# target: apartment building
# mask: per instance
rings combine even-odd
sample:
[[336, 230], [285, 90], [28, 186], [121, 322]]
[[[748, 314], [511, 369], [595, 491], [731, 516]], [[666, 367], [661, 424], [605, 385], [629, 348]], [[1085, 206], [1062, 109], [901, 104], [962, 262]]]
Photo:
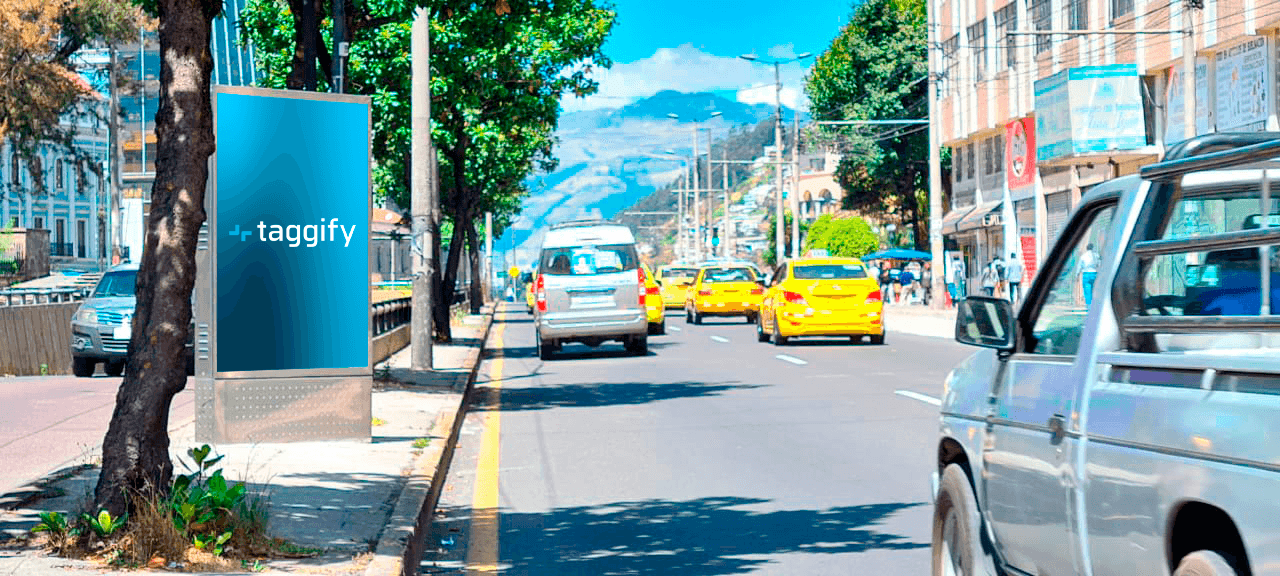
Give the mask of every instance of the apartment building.
[[[952, 157], [952, 195], [942, 222], [948, 263], [964, 259], [972, 293], [980, 269], [994, 258], [1018, 254], [1031, 275], [1084, 192], [1109, 178], [1134, 173], [1143, 165], [1159, 160], [1167, 147], [1186, 138], [1184, 113], [1192, 107], [1196, 133], [1276, 130], [1280, 74], [1280, 3], [1251, 0], [1205, 0], [1202, 8], [1176, 2], [1130, 0], [931, 0], [935, 24], [935, 59], [939, 81], [938, 123], [941, 141]], [[1183, 81], [1184, 10], [1189, 10], [1193, 24], [1195, 92], [1188, 107]]]

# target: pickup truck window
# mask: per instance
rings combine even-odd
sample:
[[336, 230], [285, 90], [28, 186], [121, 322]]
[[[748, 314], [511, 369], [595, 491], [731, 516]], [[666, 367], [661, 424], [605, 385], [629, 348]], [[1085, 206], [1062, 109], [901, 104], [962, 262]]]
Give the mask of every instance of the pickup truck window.
[[[1271, 314], [1280, 311], [1280, 251], [1272, 247], [1240, 248], [1169, 254], [1153, 258], [1147, 269], [1143, 284], [1143, 314], [1151, 316], [1257, 316], [1262, 310], [1263, 258], [1267, 258], [1270, 264]], [[1273, 200], [1270, 210], [1263, 210], [1260, 187], [1256, 182], [1248, 186], [1218, 187], [1204, 191], [1188, 189], [1174, 204], [1161, 239], [1172, 240], [1257, 229], [1264, 226], [1280, 226], [1280, 206]], [[1251, 348], [1258, 346], [1251, 335], [1233, 333], [1217, 334], [1177, 334], [1156, 336], [1156, 346], [1159, 351], [1219, 348]]]
[[1036, 354], [1072, 355], [1077, 353], [1087, 311], [1092, 302], [1099, 264], [1103, 258], [1100, 249], [1111, 226], [1115, 206], [1108, 206], [1097, 211], [1088, 223], [1084, 232], [1077, 240], [1066, 262], [1058, 272], [1036, 316], [1033, 326], [1034, 345], [1028, 352]]

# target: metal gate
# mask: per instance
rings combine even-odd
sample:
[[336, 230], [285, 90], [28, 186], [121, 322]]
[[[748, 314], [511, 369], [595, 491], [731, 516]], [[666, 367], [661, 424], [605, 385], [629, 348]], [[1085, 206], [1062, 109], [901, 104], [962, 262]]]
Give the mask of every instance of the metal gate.
[[1055, 243], [1059, 234], [1066, 224], [1070, 213], [1070, 191], [1045, 195], [1046, 209], [1046, 236], [1049, 247]]

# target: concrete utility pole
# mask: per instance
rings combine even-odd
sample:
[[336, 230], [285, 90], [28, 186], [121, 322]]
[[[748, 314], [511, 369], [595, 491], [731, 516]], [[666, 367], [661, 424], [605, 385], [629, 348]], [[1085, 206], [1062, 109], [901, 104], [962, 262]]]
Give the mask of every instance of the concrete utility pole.
[[1189, 139], [1196, 135], [1195, 51], [1195, 36], [1193, 10], [1202, 6], [1202, 0], [1185, 0], [1182, 11], [1184, 28], [1182, 56], [1183, 64], [1184, 138]]
[[800, 253], [800, 237], [799, 228], [800, 224], [799, 199], [799, 177], [800, 173], [798, 152], [800, 136], [799, 127], [799, 116], [798, 111], [793, 111], [794, 133], [792, 147], [792, 172], [791, 207], [793, 215], [791, 230], [792, 247], [791, 258], [798, 258]]
[[810, 57], [812, 53], [804, 52], [792, 58], [783, 60], [766, 61], [760, 60], [755, 54], [744, 54], [739, 57], [752, 62], [757, 61], [773, 65], [775, 70], [776, 123], [775, 128], [776, 169], [775, 236], [775, 260], [780, 263], [785, 257], [784, 237], [783, 188], [782, 166], [784, 162], [782, 147], [782, 131], [784, 126], [782, 117], [780, 68], [781, 64], [797, 61]]
[[699, 174], [700, 168], [700, 158], [698, 142], [698, 132], [697, 125], [695, 122], [693, 132], [693, 207], [694, 215], [693, 254], [695, 261], [702, 261], [702, 231], [700, 197], [699, 191], [701, 187]]
[[[122, 195], [122, 147], [119, 123], [120, 109], [118, 74], [119, 70], [119, 62], [116, 49], [112, 47], [109, 52], [110, 56], [109, 62], [110, 70], [109, 78], [111, 95], [109, 127], [110, 133], [110, 186], [109, 209], [111, 230], [110, 234], [111, 264], [116, 265], [124, 261], [122, 248], [123, 240]], [[145, 156], [146, 142], [145, 123], [144, 119], [139, 135], [144, 157], [141, 173], [146, 171]], [[145, 76], [142, 83], [145, 96]], [[141, 254], [130, 257], [141, 258]]]
[[[730, 206], [730, 195], [729, 178], [728, 173], [730, 165], [726, 162], [723, 166], [722, 175], [723, 176], [722, 185], [724, 192], [723, 217], [723, 224], [721, 234], [722, 255], [728, 258], [732, 258], [736, 253], [730, 249], [731, 226], [729, 206]], [[722, 159], [727, 161], [727, 140], [722, 148]]]
[[932, 270], [930, 308], [942, 309], [944, 304], [945, 276], [944, 246], [942, 232], [942, 220], [943, 214], [937, 106], [937, 57], [935, 21], [932, 2], [925, 2], [928, 8], [927, 21], [928, 79], [927, 91], [929, 123], [928, 128], [929, 195], [930, 217], [929, 233]]
[[333, 33], [332, 84], [332, 92], [337, 93], [344, 93], [344, 77], [345, 63], [348, 53], [348, 43], [346, 39], [345, 4], [345, 0], [333, 0]]
[[436, 206], [438, 202], [435, 173], [434, 150], [431, 140], [430, 85], [430, 48], [428, 12], [420, 7], [416, 12], [411, 33], [412, 66], [411, 123], [412, 134], [411, 153], [411, 199], [413, 270], [411, 322], [411, 368], [416, 371], [424, 371], [433, 369], [433, 321], [432, 310], [434, 299], [434, 238]]

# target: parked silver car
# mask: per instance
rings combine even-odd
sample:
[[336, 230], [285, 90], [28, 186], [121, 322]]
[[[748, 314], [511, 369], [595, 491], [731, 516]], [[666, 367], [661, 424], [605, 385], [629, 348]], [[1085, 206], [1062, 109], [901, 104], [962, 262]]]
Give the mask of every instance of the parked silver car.
[[943, 385], [934, 487], [933, 574], [1214, 576], [1280, 574], [1280, 376], [1280, 207], [1271, 191], [1280, 188], [1280, 134], [1207, 134], [1171, 148], [1164, 161], [1094, 187], [1083, 199], [1043, 263], [1019, 311], [1000, 298], [970, 297], [959, 304], [955, 338], [984, 348], [953, 370]]
[[645, 300], [645, 278], [639, 264], [634, 235], [628, 227], [601, 221], [580, 221], [555, 225], [546, 234], [543, 240], [535, 286], [535, 325], [540, 359], [548, 359], [566, 343], [579, 342], [594, 347], [608, 341], [621, 341], [633, 355], [647, 355], [648, 326]]
[[[74, 315], [71, 324], [72, 333], [71, 350], [73, 375], [80, 377], [89, 377], [93, 375], [98, 363], [103, 363], [104, 372], [110, 376], [120, 376], [124, 371], [131, 334], [132, 319], [136, 304], [135, 292], [138, 263], [127, 263], [112, 267], [106, 271], [93, 290]], [[194, 364], [190, 340], [186, 347], [188, 375], [193, 373]]]

